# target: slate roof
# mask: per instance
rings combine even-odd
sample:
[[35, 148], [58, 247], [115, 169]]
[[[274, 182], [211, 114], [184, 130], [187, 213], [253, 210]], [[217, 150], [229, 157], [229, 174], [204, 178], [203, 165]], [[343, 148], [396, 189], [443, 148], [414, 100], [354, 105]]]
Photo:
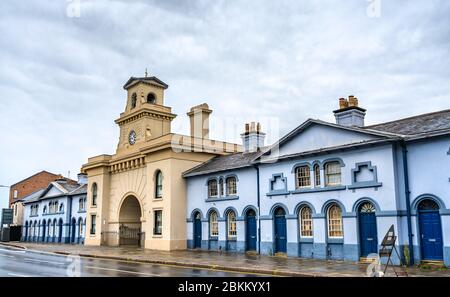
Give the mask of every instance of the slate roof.
[[45, 190], [45, 187], [44, 189], [40, 189], [22, 198], [21, 201], [25, 203], [36, 201], [37, 201], [42, 194]]
[[246, 167], [251, 165], [251, 161], [261, 153], [259, 152], [247, 153], [243, 153], [239, 152], [224, 156], [217, 156], [208, 161], [197, 166], [183, 173], [183, 177], [193, 176], [197, 175], [206, 174], [210, 172], [214, 172], [240, 168]]
[[404, 135], [415, 135], [420, 134], [440, 131], [441, 130], [450, 129], [450, 109], [425, 114], [423, 114], [389, 122], [367, 126], [364, 127], [364, 129], [368, 129]]
[[130, 78], [125, 84], [122, 88], [127, 89], [139, 82], [141, 82], [148, 83], [153, 82], [161, 86], [165, 89], [169, 88], [168, 87], [168, 85], [161, 80], [154, 76], [150, 76], [152, 77], [130, 77]]

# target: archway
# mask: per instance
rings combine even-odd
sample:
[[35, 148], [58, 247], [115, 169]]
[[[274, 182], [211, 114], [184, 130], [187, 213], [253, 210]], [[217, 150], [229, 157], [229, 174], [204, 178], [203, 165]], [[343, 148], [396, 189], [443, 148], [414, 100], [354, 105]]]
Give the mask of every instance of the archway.
[[58, 225], [59, 226], [58, 229], [58, 243], [62, 243], [62, 239], [63, 227], [63, 223], [62, 219], [60, 219]]
[[281, 207], [278, 207], [278, 208], [274, 210], [274, 235], [275, 239], [274, 246], [274, 252], [277, 253], [286, 253], [287, 249], [287, 241], [286, 218], [286, 214], [285, 210]]
[[360, 257], [366, 257], [372, 253], [377, 253], [378, 246], [377, 239], [377, 226], [375, 212], [376, 210], [374, 205], [370, 202], [365, 202], [361, 203], [358, 209], [359, 232], [360, 248]]
[[199, 212], [195, 212], [194, 214], [194, 218], [193, 235], [194, 239], [193, 248], [201, 248], [202, 234], [202, 230], [201, 213]]
[[135, 196], [129, 196], [124, 199], [119, 212], [119, 245], [128, 245], [141, 246], [141, 220], [142, 212], [140, 204], [138, 200]]
[[74, 218], [72, 218], [71, 223], [71, 230], [70, 243], [75, 243], [76, 237], [76, 219]]
[[246, 250], [249, 251], [256, 251], [257, 247], [256, 246], [257, 229], [256, 220], [256, 214], [255, 210], [251, 209], [248, 209], [245, 215], [246, 219]]
[[443, 261], [443, 243], [441, 221], [439, 210], [439, 205], [434, 201], [430, 199], [425, 199], [418, 204], [418, 212], [421, 248], [422, 260], [428, 260]]

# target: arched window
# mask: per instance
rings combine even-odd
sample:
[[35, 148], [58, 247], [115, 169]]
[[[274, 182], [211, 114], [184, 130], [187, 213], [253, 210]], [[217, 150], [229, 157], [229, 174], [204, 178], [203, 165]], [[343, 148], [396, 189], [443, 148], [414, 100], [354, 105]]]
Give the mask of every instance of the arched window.
[[316, 187], [319, 187], [321, 184], [320, 167], [318, 164], [315, 164], [313, 168], [314, 172], [315, 183], [314, 181], [314, 183]]
[[212, 237], [216, 237], [219, 235], [218, 220], [217, 212], [212, 210], [209, 216], [210, 232], [210, 236]]
[[227, 222], [228, 238], [235, 238], [237, 234], [236, 223], [236, 215], [234, 211], [229, 211], [227, 215]]
[[61, 203], [59, 207], [59, 212], [62, 212], [60, 213], [64, 212], [64, 204]]
[[310, 187], [311, 183], [310, 173], [310, 169], [309, 166], [300, 166], [295, 169], [296, 174], [296, 188], [299, 188]]
[[95, 182], [92, 186], [92, 205], [95, 206], [97, 205], [97, 185]]
[[331, 238], [342, 238], [343, 236], [342, 212], [340, 207], [338, 205], [334, 204], [328, 208], [328, 237]]
[[220, 196], [224, 196], [224, 187], [223, 180], [221, 177], [219, 180], [219, 194]]
[[159, 170], [158, 169], [155, 175], [155, 197], [158, 198], [162, 198], [162, 194], [163, 182], [162, 172]]
[[156, 96], [152, 93], [149, 93], [147, 96], [147, 103], [155, 104], [156, 100]]
[[83, 211], [84, 209], [84, 198], [80, 198], [79, 201], [79, 211]]
[[312, 237], [313, 235], [312, 214], [311, 208], [307, 206], [303, 206], [305, 207], [302, 207], [299, 213], [300, 221], [300, 233], [301, 237]]
[[341, 183], [341, 164], [336, 161], [332, 161], [334, 162], [329, 162], [325, 164], [325, 186], [331, 186], [340, 185]]
[[58, 210], [58, 202], [57, 201], [53, 202], [55, 203], [54, 206], [54, 212], [56, 213]]
[[53, 236], [56, 236], [58, 234], [57, 223], [56, 218], [53, 222]]
[[237, 194], [236, 177], [232, 176], [233, 177], [228, 177], [226, 180], [226, 192], [227, 196], [231, 195], [235, 195]]
[[131, 109], [135, 108], [136, 106], [137, 101], [137, 97], [136, 93], [133, 93], [131, 97]]
[[43, 210], [43, 214], [46, 214], [47, 212], [47, 206], [44, 205]]
[[213, 179], [208, 181], [208, 196], [211, 197], [216, 197], [218, 193], [217, 186], [217, 180]]

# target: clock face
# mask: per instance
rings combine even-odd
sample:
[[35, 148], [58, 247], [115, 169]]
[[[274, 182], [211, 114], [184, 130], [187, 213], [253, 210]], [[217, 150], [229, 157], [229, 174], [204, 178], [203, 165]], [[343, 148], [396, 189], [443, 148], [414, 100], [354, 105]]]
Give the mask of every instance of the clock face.
[[132, 130], [129, 135], [129, 142], [131, 145], [135, 144], [136, 140], [136, 132], [133, 130]]

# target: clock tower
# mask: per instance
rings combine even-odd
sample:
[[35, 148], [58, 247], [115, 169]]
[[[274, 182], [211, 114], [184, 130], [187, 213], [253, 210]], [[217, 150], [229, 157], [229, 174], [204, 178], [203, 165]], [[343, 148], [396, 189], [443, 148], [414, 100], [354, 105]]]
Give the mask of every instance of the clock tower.
[[115, 122], [120, 128], [120, 137], [116, 152], [135, 151], [144, 146], [150, 140], [169, 134], [171, 130], [171, 121], [177, 116], [171, 112], [171, 108], [164, 105], [164, 92], [168, 87], [168, 85], [154, 76], [150, 77], [132, 77], [127, 81], [123, 87], [127, 92], [127, 97], [125, 110]]

